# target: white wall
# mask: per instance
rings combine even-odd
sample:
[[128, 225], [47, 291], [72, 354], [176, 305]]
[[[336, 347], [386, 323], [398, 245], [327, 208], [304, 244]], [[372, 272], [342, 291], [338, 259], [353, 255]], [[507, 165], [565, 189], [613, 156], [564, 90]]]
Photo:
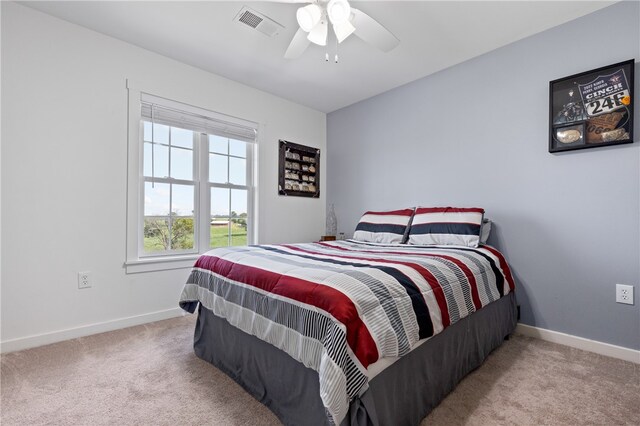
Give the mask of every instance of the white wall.
[[[321, 173], [321, 199], [277, 196], [278, 138], [320, 148], [324, 154], [326, 146], [326, 115], [254, 89], [13, 3], [2, 2], [2, 129], [1, 186], [2, 201], [1, 334], [4, 351], [175, 314], [178, 297], [189, 270], [181, 270], [125, 275], [127, 158], [127, 103], [126, 78], [153, 87], [165, 87], [179, 101], [261, 123], [265, 131], [260, 135], [258, 189], [259, 243], [311, 241], [324, 234], [326, 173]], [[94, 288], [77, 290], [77, 271], [92, 271]], [[321, 168], [327, 170], [323, 154]]]

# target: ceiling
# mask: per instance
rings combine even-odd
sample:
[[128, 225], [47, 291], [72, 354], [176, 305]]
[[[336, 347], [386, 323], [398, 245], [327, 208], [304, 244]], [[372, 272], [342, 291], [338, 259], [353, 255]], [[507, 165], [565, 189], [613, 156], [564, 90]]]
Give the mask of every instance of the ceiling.
[[[454, 65], [505, 45], [592, 12], [616, 2], [583, 1], [351, 1], [352, 5], [380, 22], [401, 40], [400, 46], [385, 54], [352, 35], [338, 46], [339, 63], [324, 60], [327, 51], [332, 58], [336, 51], [336, 42], [331, 33], [328, 48], [312, 45], [297, 59], [284, 59], [283, 55], [298, 27], [295, 16], [298, 5], [289, 0], [277, 2], [217, 1], [188, 2], [184, 1], [69, 1], [21, 2], [27, 6], [174, 59], [265, 91], [320, 111], [328, 113]], [[279, 34], [269, 37], [233, 19], [244, 5], [273, 19], [285, 27]]]

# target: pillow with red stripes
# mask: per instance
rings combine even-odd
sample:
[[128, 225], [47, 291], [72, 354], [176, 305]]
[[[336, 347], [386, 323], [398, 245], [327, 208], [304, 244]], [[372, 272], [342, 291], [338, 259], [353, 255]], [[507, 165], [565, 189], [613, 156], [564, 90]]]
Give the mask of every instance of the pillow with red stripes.
[[376, 212], [368, 211], [361, 217], [352, 239], [365, 242], [383, 243], [388, 244], [402, 243], [405, 239], [405, 235], [414, 211], [414, 209], [403, 209], [399, 210]]
[[474, 247], [479, 246], [484, 213], [484, 209], [478, 208], [435, 207], [437, 208], [417, 207], [409, 232], [408, 244], [417, 245], [450, 245]]

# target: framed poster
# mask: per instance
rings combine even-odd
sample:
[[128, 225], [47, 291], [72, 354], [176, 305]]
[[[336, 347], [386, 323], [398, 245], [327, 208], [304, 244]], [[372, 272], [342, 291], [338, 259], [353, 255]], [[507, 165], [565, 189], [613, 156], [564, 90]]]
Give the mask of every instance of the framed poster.
[[280, 195], [287, 195], [318, 198], [320, 197], [320, 150], [316, 148], [306, 146], [283, 140], [279, 140], [279, 176], [278, 191]]
[[634, 59], [588, 71], [549, 82], [550, 97], [549, 140], [549, 153], [629, 143], [633, 143], [634, 67]]

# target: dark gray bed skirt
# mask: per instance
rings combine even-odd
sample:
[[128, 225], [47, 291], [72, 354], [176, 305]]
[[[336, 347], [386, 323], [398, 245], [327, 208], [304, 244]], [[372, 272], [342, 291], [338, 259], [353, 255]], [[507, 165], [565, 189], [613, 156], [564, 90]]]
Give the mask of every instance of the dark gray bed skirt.
[[[515, 294], [511, 293], [506, 296], [454, 324], [393, 364], [370, 381], [368, 390], [351, 404], [350, 410], [342, 425], [416, 425], [470, 372], [479, 366], [493, 349], [497, 348], [515, 328], [517, 319]], [[286, 425], [324, 425], [329, 423], [320, 397], [317, 372], [306, 367], [275, 347], [239, 330], [200, 305], [194, 339], [194, 349], [197, 356], [213, 364], [232, 378], [253, 396], [272, 410]]]

